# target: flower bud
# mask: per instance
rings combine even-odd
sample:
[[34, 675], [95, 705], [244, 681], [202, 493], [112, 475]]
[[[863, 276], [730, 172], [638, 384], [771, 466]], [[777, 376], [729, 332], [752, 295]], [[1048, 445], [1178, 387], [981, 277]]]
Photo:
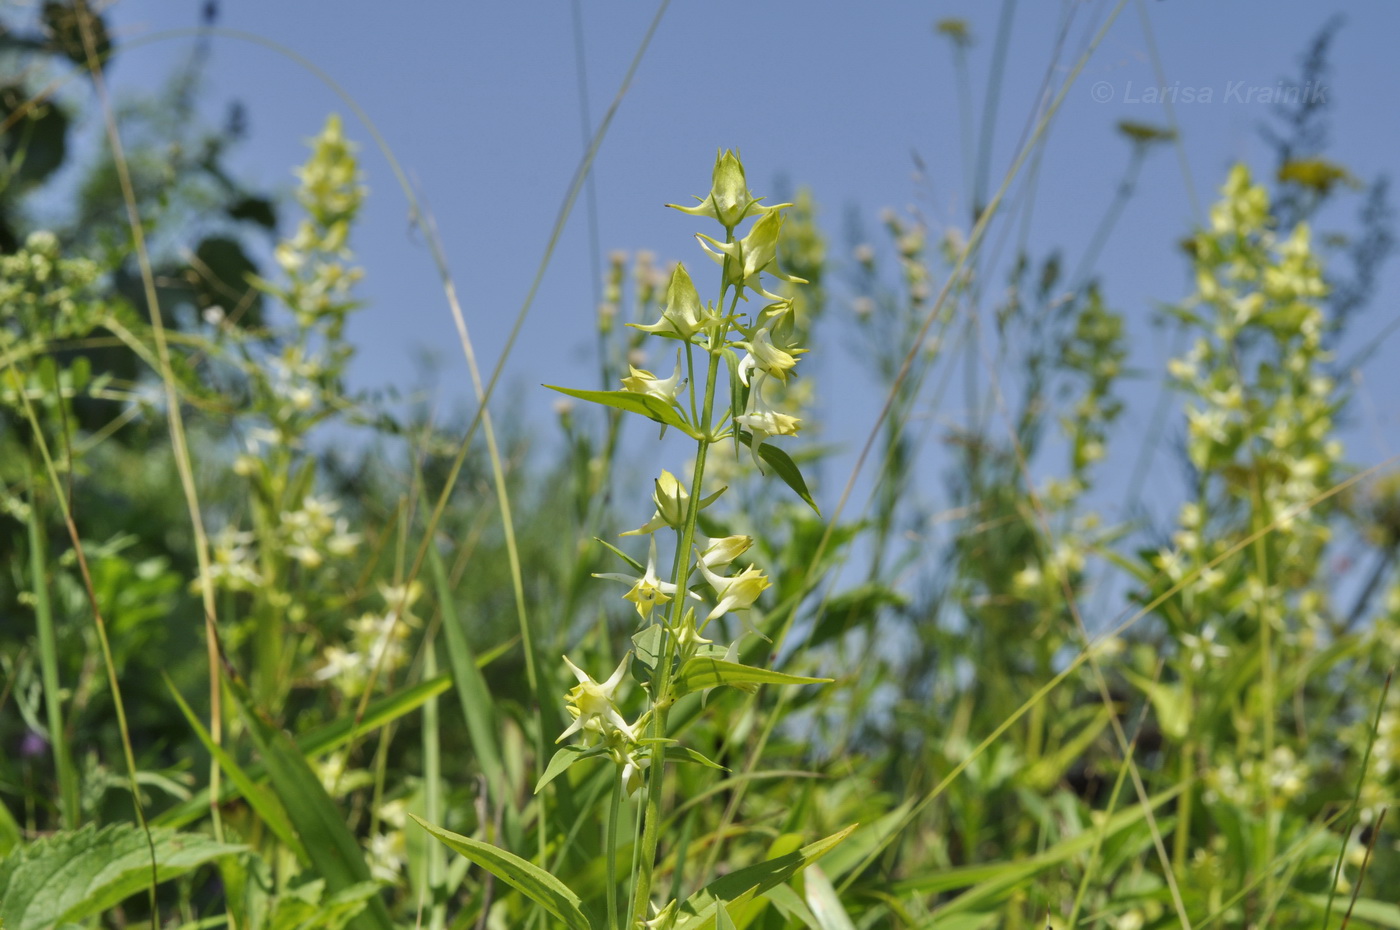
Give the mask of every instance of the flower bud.
[[671, 277], [666, 290], [666, 306], [658, 323], [647, 325], [627, 324], [642, 331], [658, 335], [688, 340], [703, 329], [707, 322], [708, 315], [700, 299], [698, 292], [683, 265], [678, 263]]

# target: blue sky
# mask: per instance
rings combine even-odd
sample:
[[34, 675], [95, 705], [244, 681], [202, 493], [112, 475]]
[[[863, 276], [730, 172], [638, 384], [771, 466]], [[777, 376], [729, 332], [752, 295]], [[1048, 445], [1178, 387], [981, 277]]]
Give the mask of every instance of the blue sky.
[[[691, 236], [700, 224], [661, 205], [705, 193], [716, 147], [741, 149], [755, 193], [771, 192], [777, 176], [814, 189], [835, 257], [844, 261], [843, 218], [855, 209], [874, 230], [881, 208], [914, 205], [934, 224], [968, 225], [964, 170], [951, 49], [931, 28], [943, 17], [963, 17], [970, 25], [973, 93], [981, 105], [1001, 3], [856, 3], [711, 1], [670, 5], [599, 154], [594, 170], [601, 249], [651, 249], [663, 260], [701, 261]], [[1040, 172], [1028, 242], [1039, 255], [1061, 248], [1072, 267], [1110, 201], [1129, 150], [1113, 129], [1120, 118], [1164, 124], [1168, 116], [1152, 96], [1174, 96], [1182, 149], [1155, 151], [1099, 265], [1109, 303], [1129, 317], [1134, 366], [1153, 378], [1165, 362], [1163, 342], [1147, 323], [1160, 304], [1182, 299], [1189, 285], [1176, 243], [1192, 229], [1236, 160], [1269, 172], [1273, 156], [1257, 131], [1271, 110], [1258, 96], [1293, 75], [1307, 42], [1334, 12], [1348, 17], [1333, 46], [1331, 155], [1367, 181], [1399, 167], [1400, 4], [1384, 2], [1198, 2], [1128, 2], [1077, 80], [1051, 130]], [[441, 233], [481, 360], [494, 363], [528, 286], [583, 148], [573, 4], [433, 4], [224, 2], [219, 23], [287, 46], [329, 74], [371, 115], [420, 190]], [[349, 329], [361, 350], [353, 372], [357, 385], [415, 386], [423, 347], [441, 359], [441, 404], [463, 401], [471, 394], [449, 313], [430, 260], [386, 164], [360, 126], [347, 129], [360, 142], [372, 195], [353, 244], [369, 270], [363, 293], [369, 303]], [[232, 161], [246, 180], [285, 191], [327, 113], [346, 109], [332, 90], [293, 60], [246, 40], [215, 38], [205, 94], [212, 120], [235, 98], [247, 105], [252, 135]], [[554, 400], [539, 381], [591, 384], [594, 287], [584, 202], [579, 201], [501, 384], [510, 403], [544, 419]], [[1057, 84], [1114, 3], [1017, 3], [989, 173], [997, 183], [1013, 158], [1048, 73]], [[580, 3], [589, 110], [595, 123], [606, 110], [657, 9], [652, 4]], [[1398, 451], [1392, 350], [1375, 359], [1355, 386], [1363, 401], [1347, 438], [1352, 460], [1372, 464]], [[826, 359], [809, 365], [827, 399], [828, 435], [857, 444], [879, 404], [850, 353], [828, 342]], [[191, 45], [183, 38], [121, 52], [111, 76], [117, 90], [147, 91], [168, 75]], [[117, 31], [127, 39], [197, 23], [198, 4], [124, 0], [109, 13]], [[1400, 268], [1393, 262], [1353, 341], [1361, 345], [1395, 317]], [[1153, 396], [1151, 378], [1126, 388], [1139, 410]], [[1126, 446], [1140, 443], [1143, 415], [1125, 421]], [[1352, 229], [1354, 197], [1331, 225]], [[926, 179], [914, 180], [912, 152], [929, 168]], [[1065, 47], [1055, 56], [1055, 38], [1068, 17]]]

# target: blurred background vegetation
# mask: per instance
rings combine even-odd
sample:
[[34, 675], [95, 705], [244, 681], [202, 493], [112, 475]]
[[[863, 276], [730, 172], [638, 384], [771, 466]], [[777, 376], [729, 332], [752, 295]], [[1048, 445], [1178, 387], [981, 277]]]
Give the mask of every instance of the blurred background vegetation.
[[[1350, 413], [1350, 359], [1333, 352], [1344, 330], [1366, 315], [1394, 239], [1386, 180], [1356, 178], [1325, 151], [1330, 102], [1280, 107], [1266, 130], [1276, 161], [1231, 172], [1203, 228], [1180, 230], [1187, 291], [1162, 295], [1161, 334], [1178, 350], [1168, 372], [1127, 371], [1124, 311], [1100, 285], [1094, 248], [1071, 269], [1057, 252], [989, 261], [974, 230], [993, 203], [984, 186], [963, 226], [937, 233], [918, 215], [891, 211], [833, 243], [818, 219], [820, 191], [792, 190], [782, 266], [812, 283], [795, 291], [815, 351], [854, 346], [890, 404], [872, 436], [873, 493], [842, 508], [823, 399], [841, 386], [800, 378], [786, 389], [812, 428], [793, 456], [821, 479], [828, 520], [759, 479], [719, 474], [732, 492], [702, 520], [706, 535], [753, 534], [756, 561], [773, 579], [760, 620], [779, 668], [837, 679], [824, 689], [714, 692], [706, 709], [677, 705], [686, 741], [729, 769], [677, 768], [659, 886], [682, 898], [718, 876], [861, 823], [836, 851], [742, 913], [743, 927], [1321, 926], [1342, 921], [1400, 928], [1400, 853], [1389, 808], [1400, 763], [1400, 699], [1388, 687], [1400, 644], [1400, 485], [1392, 463], [1351, 462], [1337, 435]], [[635, 464], [652, 428], [561, 404], [553, 424], [432, 409], [345, 388], [360, 263], [351, 249], [364, 190], [349, 126], [332, 117], [316, 138], [293, 201], [245, 186], [226, 167], [247, 123], [239, 106], [211, 127], [194, 104], [203, 45], [163, 90], [112, 104], [126, 154], [78, 134], [57, 82], [87, 82], [86, 105], [104, 107], [89, 65], [122, 53], [87, 3], [47, 2], [37, 21], [0, 22], [0, 633], [0, 906], [8, 930], [64, 924], [264, 927], [545, 926], [522, 897], [430, 844], [408, 812], [546, 863], [597, 912], [602, 902], [601, 773], [580, 765], [535, 794], [573, 680], [558, 655], [610, 669], [630, 645], [631, 608], [589, 577], [612, 559], [599, 542], [636, 523], [650, 477]], [[635, 361], [640, 337], [622, 323], [655, 319], [668, 269], [650, 252], [611, 256], [597, 316], [597, 388], [612, 389]], [[1143, 447], [1116, 524], [1106, 521], [1100, 464], [1114, 442], [1126, 379], [1162, 385], [1153, 416], [1161, 441]], [[1175, 142], [1170, 127], [1121, 123], [1127, 163], [1095, 241], [1109, 238], [1145, 161]], [[1188, 495], [1144, 487], [1145, 461], [1163, 456], [1180, 468]], [[1325, 72], [1332, 24], [1304, 55], [1299, 84]], [[1314, 227], [1323, 207], [1343, 201], [1359, 218], [1342, 229]], [[927, 414], [954, 390], [970, 414], [954, 427]], [[965, 22], [939, 23], [953, 57], [973, 39]]]

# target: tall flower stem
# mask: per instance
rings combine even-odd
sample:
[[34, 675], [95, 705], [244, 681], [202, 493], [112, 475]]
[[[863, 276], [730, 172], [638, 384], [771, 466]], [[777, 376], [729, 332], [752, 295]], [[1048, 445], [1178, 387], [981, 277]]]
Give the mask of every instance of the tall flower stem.
[[641, 854], [629, 916], [629, 928], [639, 913], [644, 917], [650, 896], [661, 818], [660, 804], [664, 778], [664, 750], [660, 750], [665, 735], [677, 641], [674, 631], [680, 629], [685, 608], [686, 590], [690, 572], [690, 558], [700, 506], [707, 453], [712, 441], [714, 396], [721, 354], [719, 343], [710, 347], [702, 417], [699, 424], [701, 437], [698, 441], [689, 500], [684, 523], [680, 529], [674, 565], [673, 579], [676, 589], [663, 655], [653, 678], [651, 730], [653, 760], [648, 772]]

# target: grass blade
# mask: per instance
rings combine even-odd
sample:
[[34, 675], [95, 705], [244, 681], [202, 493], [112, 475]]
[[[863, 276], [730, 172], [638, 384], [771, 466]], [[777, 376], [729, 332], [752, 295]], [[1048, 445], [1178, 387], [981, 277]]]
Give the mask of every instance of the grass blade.
[[[237, 705], [265, 762], [273, 789], [283, 805], [315, 869], [326, 882], [327, 889], [333, 893], [373, 879], [358, 842], [346, 825], [342, 815], [290, 736], [272, 724], [253, 706], [246, 688], [241, 682], [231, 681], [230, 685]], [[376, 896], [350, 926], [360, 930], [392, 930], [392, 924], [384, 901]]]

